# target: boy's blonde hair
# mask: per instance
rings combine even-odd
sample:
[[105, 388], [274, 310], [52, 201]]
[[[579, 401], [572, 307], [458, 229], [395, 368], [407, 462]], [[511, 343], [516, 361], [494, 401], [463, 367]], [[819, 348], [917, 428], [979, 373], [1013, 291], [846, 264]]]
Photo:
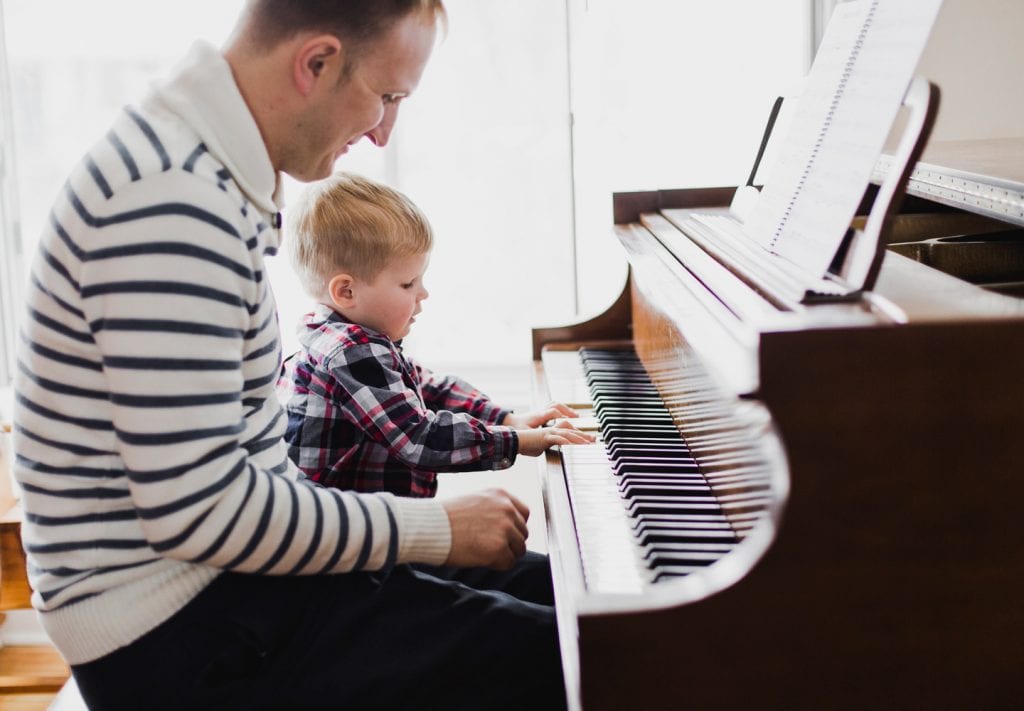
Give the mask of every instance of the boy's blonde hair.
[[307, 292], [318, 301], [327, 301], [328, 281], [341, 271], [371, 282], [394, 258], [426, 253], [432, 248], [433, 236], [430, 225], [423, 213], [404, 195], [398, 191], [359, 175], [341, 172], [309, 186], [288, 212], [288, 232], [284, 238], [293, 264]]

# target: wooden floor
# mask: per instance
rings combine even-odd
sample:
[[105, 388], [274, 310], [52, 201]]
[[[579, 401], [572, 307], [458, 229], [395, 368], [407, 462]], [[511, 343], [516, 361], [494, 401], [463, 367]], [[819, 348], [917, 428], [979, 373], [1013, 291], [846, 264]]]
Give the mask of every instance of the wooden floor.
[[31, 711], [47, 709], [69, 677], [69, 669], [60, 656], [51, 646], [5, 646], [0, 649], [0, 711]]
[[[33, 711], [39, 709], [48, 709], [69, 677], [69, 668], [53, 647], [42, 643], [36, 644], [33, 636], [32, 644], [27, 643], [23, 646], [0, 643], [0, 711]], [[30, 606], [28, 581], [25, 572], [25, 562], [19, 533], [21, 516], [19, 508], [11, 505], [10, 489], [4, 489], [0, 494], [0, 624], [11, 621], [4, 611], [24, 611]], [[0, 477], [6, 477], [6, 471], [0, 471]]]
[[48, 711], [56, 696], [52, 693], [42, 694], [36, 693], [16, 694], [0, 693], [0, 711]]

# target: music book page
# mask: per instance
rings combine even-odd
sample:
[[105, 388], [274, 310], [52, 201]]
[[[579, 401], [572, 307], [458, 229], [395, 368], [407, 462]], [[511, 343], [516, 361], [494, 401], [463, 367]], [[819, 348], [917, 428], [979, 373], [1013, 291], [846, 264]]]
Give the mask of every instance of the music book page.
[[857, 0], [837, 4], [811, 69], [777, 161], [745, 225], [746, 233], [764, 248], [791, 261], [814, 278], [821, 278], [828, 270], [866, 190], [943, 0]]

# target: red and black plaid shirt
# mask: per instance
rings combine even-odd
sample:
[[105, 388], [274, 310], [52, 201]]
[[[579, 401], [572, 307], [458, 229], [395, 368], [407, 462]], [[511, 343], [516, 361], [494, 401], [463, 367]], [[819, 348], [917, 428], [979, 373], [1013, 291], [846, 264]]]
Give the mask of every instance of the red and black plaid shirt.
[[308, 477], [326, 486], [363, 491], [389, 491], [395, 494], [428, 497], [436, 493], [436, 472], [504, 469], [512, 465], [518, 450], [518, 437], [513, 429], [498, 425], [509, 411], [492, 404], [487, 397], [464, 381], [454, 377], [438, 377], [403, 354], [400, 346], [381, 333], [345, 321], [343, 316], [322, 305], [305, 317], [299, 333], [302, 349], [285, 361], [277, 388], [288, 417], [286, 437], [290, 457]]

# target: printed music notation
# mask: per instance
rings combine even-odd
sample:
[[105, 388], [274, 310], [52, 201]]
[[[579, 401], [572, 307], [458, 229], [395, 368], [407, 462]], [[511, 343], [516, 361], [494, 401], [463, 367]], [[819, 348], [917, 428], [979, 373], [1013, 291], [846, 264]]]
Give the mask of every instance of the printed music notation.
[[761, 246], [793, 263], [814, 280], [825, 275], [849, 227], [869, 183], [943, 0], [857, 0], [837, 5], [808, 76], [777, 161], [744, 227], [748, 235]]

